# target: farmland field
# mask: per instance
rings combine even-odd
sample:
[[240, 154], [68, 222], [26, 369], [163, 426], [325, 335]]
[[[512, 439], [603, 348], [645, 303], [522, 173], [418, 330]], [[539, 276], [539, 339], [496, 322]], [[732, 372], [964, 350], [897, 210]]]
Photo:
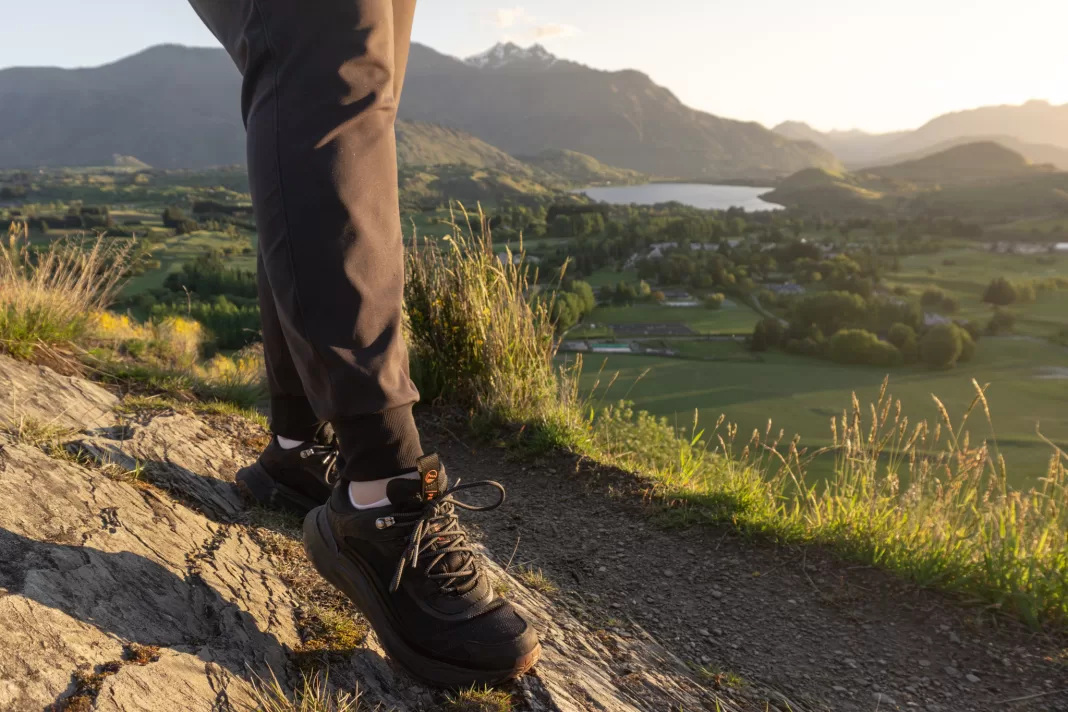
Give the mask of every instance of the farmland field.
[[708, 309], [702, 306], [692, 307], [670, 307], [653, 304], [641, 304], [631, 306], [619, 307], [605, 306], [596, 308], [587, 318], [588, 322], [599, 324], [619, 325], [675, 323], [683, 324], [699, 334], [742, 333], [751, 333], [760, 317], [753, 310], [743, 306], [725, 306], [718, 310]]
[[[686, 427], [692, 424], [695, 408], [704, 427], [711, 428], [721, 413], [739, 426], [739, 437], [747, 439], [754, 429], [764, 431], [772, 417], [774, 430], [802, 436], [802, 443], [813, 449], [831, 444], [830, 418], [848, 408], [854, 390], [862, 404], [876, 399], [886, 371], [871, 367], [851, 367], [779, 353], [765, 353], [763, 363], [712, 362], [639, 356], [587, 357], [582, 385], [588, 391], [599, 378], [602, 386], [618, 371], [619, 376], [609, 393], [595, 393], [598, 403], [626, 398], [641, 408]], [[975, 396], [971, 380], [992, 384], [988, 392], [998, 444], [1007, 461], [1010, 476], [1018, 486], [1037, 483], [1052, 451], [1035, 433], [1040, 423], [1042, 434], [1066, 448], [1068, 442], [1068, 349], [1025, 337], [982, 339], [974, 361], [949, 371], [931, 371], [917, 367], [904, 367], [890, 371], [890, 393], [901, 401], [911, 423], [926, 418], [933, 426], [938, 413], [931, 394], [939, 397], [957, 420]], [[973, 438], [990, 438], [992, 433], [982, 413], [974, 413], [968, 425]]]
[[[930, 286], [938, 287], [960, 299], [960, 317], [985, 323], [992, 315], [992, 307], [981, 301], [982, 292], [994, 277], [1002, 276], [1012, 281], [1023, 281], [1053, 277], [1068, 278], [1068, 253], [1008, 254], [991, 252], [983, 249], [959, 248], [932, 255], [919, 255], [902, 258], [900, 271], [889, 275], [886, 280], [889, 287], [901, 285], [918, 292]], [[1017, 332], [1047, 338], [1068, 322], [1068, 290], [1052, 292], [1039, 293], [1035, 302], [1013, 305], [1007, 309], [1017, 316]]]

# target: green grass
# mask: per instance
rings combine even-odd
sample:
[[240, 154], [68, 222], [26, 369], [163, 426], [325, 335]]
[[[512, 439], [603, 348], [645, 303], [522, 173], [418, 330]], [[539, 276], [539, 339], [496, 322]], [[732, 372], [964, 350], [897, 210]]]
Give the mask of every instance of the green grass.
[[448, 712], [509, 712], [513, 709], [512, 702], [512, 695], [504, 691], [486, 687], [472, 687], [447, 695], [444, 708]]
[[738, 305], [717, 310], [711, 310], [702, 306], [694, 307], [669, 307], [652, 304], [637, 304], [630, 306], [622, 306], [598, 307], [584, 320], [589, 323], [605, 324], [682, 323], [699, 334], [750, 333], [760, 318], [758, 314], [748, 307]]
[[[1009, 468], [996, 445], [966, 435], [965, 419], [978, 431], [985, 416], [1001, 431], [980, 384], [967, 381], [969, 376], [997, 382], [1007, 376], [1003, 366], [1011, 355], [1020, 363], [1007, 393], [1028, 388], [1031, 405], [1016, 409], [1006, 396], [1009, 418], [1033, 418], [1036, 402], [1063, 420], [1064, 384], [1033, 381], [1036, 349], [1032, 342], [999, 341], [966, 369], [948, 373], [912, 372], [918, 402], [930, 403], [929, 393], [955, 382], [960, 390], [942, 394], [954, 407], [952, 416], [940, 405], [929, 422], [905, 417], [903, 408], [880, 387], [868, 407], [846, 394], [854, 384], [865, 387], [878, 372], [778, 357], [763, 364], [733, 364], [637, 358], [615, 361], [630, 374], [612, 388], [678, 412], [719, 398], [717, 410], [764, 401], [754, 435], [719, 418], [663, 420], [621, 404], [592, 411], [577, 395], [573, 369], [561, 371], [554, 366], [552, 340], [543, 309], [531, 305], [523, 269], [502, 266], [476, 237], [449, 253], [431, 250], [409, 252], [409, 303], [415, 372], [429, 373], [438, 395], [461, 403], [479, 417], [520, 423], [533, 445], [562, 444], [592, 458], [646, 474], [654, 483], [650, 495], [663, 504], [675, 523], [726, 522], [748, 534], [829, 547], [848, 559], [887, 569], [927, 586], [939, 587], [1014, 613], [1033, 625], [1068, 626], [1068, 455], [1048, 460], [1044, 478], [1032, 489], [1011, 485]], [[807, 410], [804, 423], [836, 420], [831, 443], [834, 459], [828, 475], [810, 483], [805, 472], [811, 458], [788, 438], [765, 432], [768, 417], [779, 417], [786, 404]], [[643, 367], [665, 368], [675, 391], [667, 387], [661, 371], [638, 378]], [[1062, 363], [1066, 352], [1049, 346], [1046, 354]], [[997, 354], [997, 347], [1021, 346], [1021, 351]]]
[[[905, 286], [917, 295], [929, 286], [936, 286], [959, 299], [961, 307], [956, 317], [973, 320], [985, 325], [992, 313], [992, 307], [981, 301], [982, 292], [994, 277], [1003, 276], [1012, 281], [1026, 281], [1051, 277], [1068, 278], [1068, 253], [1020, 255], [993, 253], [985, 249], [959, 248], [932, 255], [916, 255], [901, 259], [901, 270], [886, 277], [888, 287]], [[1068, 322], [1068, 291], [1038, 293], [1035, 303], [1012, 305], [1009, 310], [1018, 317], [1018, 333], [1047, 338]]]
[[136, 276], [129, 280], [123, 289], [121, 295], [127, 297], [162, 288], [168, 275], [180, 271], [183, 264], [193, 261], [199, 256], [212, 249], [221, 250], [231, 248], [239, 252], [226, 258], [227, 266], [236, 269], [255, 272], [256, 268], [256, 258], [254, 253], [240, 254], [242, 250], [250, 245], [250, 237], [241, 233], [236, 239], [223, 233], [199, 231], [194, 233], [171, 237], [154, 251], [153, 257], [161, 262], [161, 267]]
[[42, 350], [63, 349], [84, 336], [92, 313], [105, 307], [118, 291], [131, 244], [100, 239], [86, 241], [60, 240], [31, 258], [26, 231], [13, 223], [8, 232], [8, 244], [0, 247], [0, 350], [20, 358], [32, 358]]
[[630, 270], [618, 271], [613, 267], [605, 267], [595, 271], [589, 275], [585, 276], [583, 280], [588, 282], [595, 290], [603, 286], [613, 286], [621, 282], [633, 283], [637, 284], [639, 280], [636, 270]]
[[[783, 429], [788, 438], [799, 433], [802, 444], [814, 449], [831, 444], [830, 419], [849, 405], [853, 391], [862, 402], [871, 402], [877, 396], [886, 371], [867, 367], [847, 367], [820, 360], [767, 352], [764, 363], [706, 362], [639, 356], [608, 356], [600, 374], [588, 367], [582, 383], [587, 392], [598, 380], [604, 385], [613, 374], [619, 374], [610, 392], [598, 396], [610, 402], [625, 397], [643, 409], [683, 425], [691, 422], [696, 408], [703, 423], [713, 423], [722, 413], [746, 436], [755, 430], [763, 432], [771, 419], [774, 432]], [[1068, 448], [1068, 379], [1038, 379], [1045, 367], [1068, 369], [1068, 349], [1041, 342], [1004, 338], [980, 340], [974, 361], [947, 372], [905, 367], [890, 372], [890, 389], [902, 402], [912, 422], [936, 420], [938, 413], [930, 395], [936, 394], [954, 414], [962, 412], [975, 397], [970, 379], [992, 384], [989, 392], [998, 442], [1008, 463], [1010, 483], [1022, 488], [1034, 486], [1045, 473], [1051, 449], [1034, 432], [1038, 422], [1044, 435]], [[982, 423], [974, 423], [973, 438], [988, 438], [992, 431]], [[587, 363], [601, 368], [601, 357], [588, 357]]]

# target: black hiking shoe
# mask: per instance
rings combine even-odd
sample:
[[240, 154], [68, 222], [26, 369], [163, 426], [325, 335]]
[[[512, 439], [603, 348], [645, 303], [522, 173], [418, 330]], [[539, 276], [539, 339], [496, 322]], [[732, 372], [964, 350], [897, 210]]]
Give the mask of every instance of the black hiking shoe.
[[239, 488], [253, 500], [264, 507], [281, 510], [303, 516], [329, 499], [339, 466], [336, 443], [309, 442], [292, 449], [283, 449], [278, 443], [277, 437], [272, 437], [271, 441], [255, 463], [239, 470], [235, 478]]
[[[536, 663], [542, 650], [535, 630], [510, 603], [496, 596], [479, 565], [456, 515], [456, 507], [476, 511], [492, 510], [504, 502], [504, 487], [493, 481], [458, 482], [448, 489], [446, 474], [436, 454], [418, 460], [420, 480], [404, 479], [390, 481], [387, 492], [391, 506], [365, 510], [353, 508], [344, 482], [336, 488], [328, 503], [307, 515], [304, 525], [304, 545], [310, 560], [324, 578], [345, 593], [366, 616], [389, 656], [414, 677], [431, 685], [450, 688], [494, 684], [522, 675]], [[501, 493], [497, 502], [487, 506], [469, 505], [452, 498], [459, 490], [491, 486]]]

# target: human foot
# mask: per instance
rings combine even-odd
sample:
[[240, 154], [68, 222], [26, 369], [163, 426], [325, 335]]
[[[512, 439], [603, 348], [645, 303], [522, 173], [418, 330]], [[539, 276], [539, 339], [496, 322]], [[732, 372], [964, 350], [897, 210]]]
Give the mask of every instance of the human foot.
[[283, 448], [278, 437], [274, 437], [255, 463], [239, 470], [235, 478], [240, 489], [261, 506], [286, 511], [302, 516], [329, 500], [338, 468], [338, 454], [334, 443], [307, 442], [293, 448]]
[[[345, 486], [337, 486], [328, 503], [307, 515], [304, 526], [304, 544], [308, 556], [322, 576], [346, 594], [367, 617], [388, 654], [411, 675], [427, 683], [447, 688], [494, 684], [523, 674], [535, 664], [542, 652], [535, 630], [511, 604], [495, 595], [457, 518], [456, 508], [484, 511], [498, 507], [504, 500], [504, 488], [494, 481], [458, 482], [449, 489], [445, 471], [435, 454], [418, 460], [419, 480], [397, 479], [388, 484], [389, 507], [358, 510], [352, 505]], [[461, 489], [489, 487], [499, 489], [500, 499], [490, 506], [469, 505], [452, 498]]]

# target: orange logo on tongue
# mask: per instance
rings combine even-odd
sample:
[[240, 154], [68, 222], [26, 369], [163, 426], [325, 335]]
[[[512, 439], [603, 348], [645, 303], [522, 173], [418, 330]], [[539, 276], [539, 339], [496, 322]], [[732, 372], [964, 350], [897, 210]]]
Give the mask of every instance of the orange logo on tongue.
[[[427, 487], [431, 486], [438, 480], [439, 474], [435, 468], [426, 472], [424, 476], [424, 482]], [[436, 490], [429, 490], [424, 487], [424, 491], [426, 499], [433, 499], [437, 493]]]

